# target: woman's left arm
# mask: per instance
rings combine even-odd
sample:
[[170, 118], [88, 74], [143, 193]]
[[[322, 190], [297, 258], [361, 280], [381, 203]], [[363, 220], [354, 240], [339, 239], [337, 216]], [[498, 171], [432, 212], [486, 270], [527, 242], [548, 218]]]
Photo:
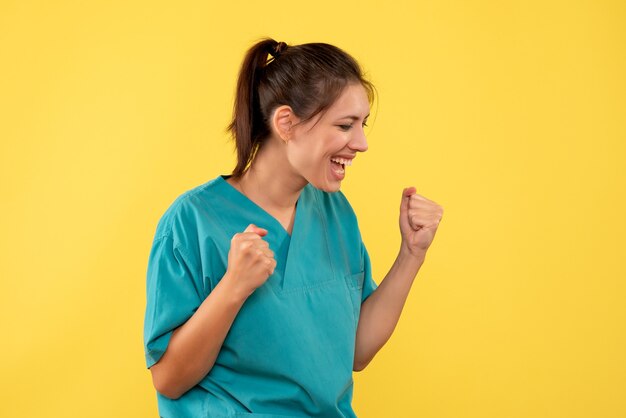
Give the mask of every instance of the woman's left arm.
[[425, 260], [426, 253], [433, 240], [443, 214], [443, 208], [435, 202], [415, 193], [415, 187], [410, 187], [403, 190], [399, 221], [402, 241], [399, 253], [390, 270], [377, 288], [362, 304], [356, 336], [356, 344], [353, 371], [360, 371], [364, 369], [391, 336], [396, 326], [414, 280], [421, 266]]

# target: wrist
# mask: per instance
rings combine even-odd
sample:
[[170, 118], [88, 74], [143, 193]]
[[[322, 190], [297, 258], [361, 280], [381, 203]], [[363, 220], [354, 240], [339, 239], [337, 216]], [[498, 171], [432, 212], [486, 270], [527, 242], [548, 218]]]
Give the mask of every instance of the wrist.
[[224, 288], [224, 292], [232, 298], [233, 302], [243, 304], [247, 299], [250, 295], [250, 293], [245, 291], [237, 282], [237, 278], [227, 271], [224, 275], [220, 283]]
[[426, 251], [412, 251], [409, 247], [402, 243], [399, 251], [398, 258], [402, 261], [423, 263], [425, 259], [426, 255]]

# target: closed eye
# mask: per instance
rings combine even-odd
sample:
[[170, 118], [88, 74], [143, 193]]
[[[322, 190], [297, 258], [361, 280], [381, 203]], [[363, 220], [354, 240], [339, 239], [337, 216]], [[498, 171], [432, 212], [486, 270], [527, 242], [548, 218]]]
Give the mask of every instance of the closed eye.
[[[338, 125], [342, 130], [347, 131], [352, 128], [352, 125]], [[363, 123], [363, 127], [367, 127], [368, 125], [365, 123]]]

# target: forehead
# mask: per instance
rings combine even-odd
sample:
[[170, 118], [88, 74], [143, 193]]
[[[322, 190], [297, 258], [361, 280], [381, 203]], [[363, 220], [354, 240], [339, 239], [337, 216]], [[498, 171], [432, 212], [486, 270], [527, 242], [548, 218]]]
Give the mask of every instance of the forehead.
[[336, 101], [329, 107], [325, 117], [328, 118], [334, 118], [352, 115], [359, 116], [363, 118], [367, 116], [370, 110], [367, 93], [364, 87], [360, 84], [348, 84]]

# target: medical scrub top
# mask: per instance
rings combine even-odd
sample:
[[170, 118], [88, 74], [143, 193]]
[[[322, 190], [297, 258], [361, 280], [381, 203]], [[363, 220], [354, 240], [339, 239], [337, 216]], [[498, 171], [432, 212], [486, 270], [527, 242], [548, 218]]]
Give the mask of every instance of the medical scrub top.
[[163, 417], [208, 417], [215, 418], [238, 417], [356, 417], [351, 405], [353, 390], [353, 366], [356, 331], [362, 302], [378, 287], [372, 278], [370, 259], [362, 239], [354, 211], [342, 191], [324, 192], [307, 183], [298, 198], [293, 229], [291, 236], [276, 219], [225, 180], [231, 176], [221, 175], [178, 196], [158, 221], [147, 267], [147, 301], [144, 326], [144, 349], [148, 369], [157, 362], [165, 352], [173, 331], [190, 318], [226, 272], [231, 238], [252, 223], [269, 231], [263, 238], [275, 254], [277, 265], [272, 275], [243, 304], [232, 325], [211, 370], [199, 383], [177, 399], [170, 399], [157, 392], [159, 414]]

